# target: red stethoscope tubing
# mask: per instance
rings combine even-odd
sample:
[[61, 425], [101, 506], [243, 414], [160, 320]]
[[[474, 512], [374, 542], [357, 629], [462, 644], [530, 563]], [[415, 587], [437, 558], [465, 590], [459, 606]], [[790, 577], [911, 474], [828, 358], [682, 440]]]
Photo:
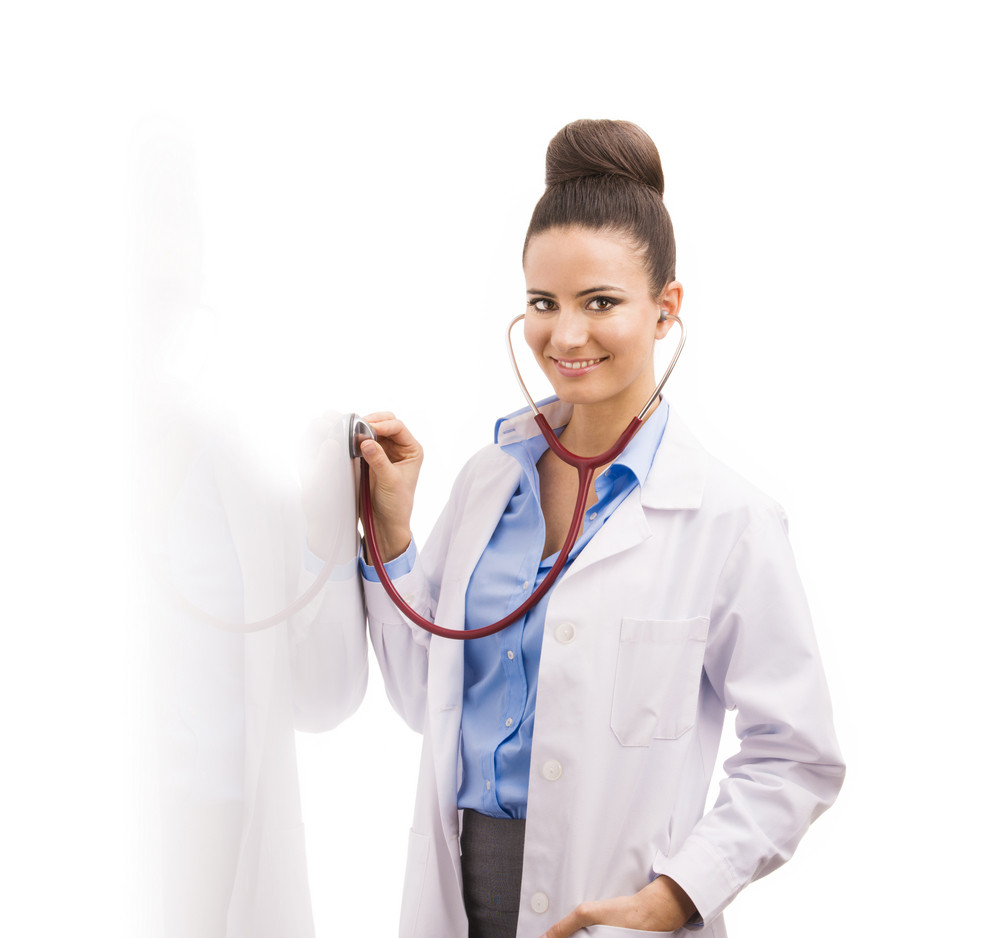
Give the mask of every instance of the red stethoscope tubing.
[[411, 608], [399, 593], [386, 570], [373, 534], [374, 522], [371, 500], [368, 463], [361, 459], [360, 497], [367, 547], [378, 576], [389, 597], [407, 619], [430, 633], [451, 639], [466, 640], [487, 636], [502, 630], [522, 617], [539, 602], [548, 591], [564, 568], [583, 523], [587, 499], [594, 476], [598, 468], [616, 459], [624, 450], [643, 423], [635, 416], [616, 443], [604, 453], [591, 457], [582, 457], [572, 453], [561, 444], [544, 416], [540, 413], [534, 418], [550, 447], [558, 457], [577, 470], [579, 487], [573, 516], [567, 537], [555, 562], [543, 580], [522, 604], [503, 618], [494, 623], [477, 629], [461, 630], [445, 628], [425, 618]]

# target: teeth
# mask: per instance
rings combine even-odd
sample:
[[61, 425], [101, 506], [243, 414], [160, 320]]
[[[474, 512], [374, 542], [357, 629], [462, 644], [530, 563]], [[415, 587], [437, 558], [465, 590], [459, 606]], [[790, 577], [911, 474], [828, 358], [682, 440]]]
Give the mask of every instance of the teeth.
[[600, 362], [602, 359], [591, 359], [593, 360], [581, 361], [559, 361], [560, 365], [567, 368], [577, 369], [594, 365]]

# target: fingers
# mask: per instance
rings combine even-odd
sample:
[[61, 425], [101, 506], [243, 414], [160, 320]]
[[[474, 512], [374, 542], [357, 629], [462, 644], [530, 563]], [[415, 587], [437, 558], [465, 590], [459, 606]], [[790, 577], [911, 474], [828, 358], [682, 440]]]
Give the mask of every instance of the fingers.
[[373, 440], [363, 440], [360, 447], [361, 454], [370, 467], [377, 475], [392, 466], [392, 462], [389, 458], [382, 446]]
[[[364, 418], [374, 429], [390, 462], [397, 462], [404, 459], [422, 459], [422, 447], [403, 422], [391, 412], [379, 411], [368, 415]], [[312, 420], [299, 442], [299, 467], [325, 454], [331, 454], [340, 458], [339, 431], [345, 420], [344, 415], [334, 411], [328, 411]]]
[[406, 430], [405, 426], [402, 421], [390, 412], [376, 412], [366, 416], [364, 420], [374, 427], [379, 436], [394, 436]]
[[[380, 445], [392, 463], [396, 463], [404, 461], [413, 462], [419, 465], [423, 457], [423, 450], [419, 443], [402, 421], [389, 412], [378, 412], [365, 417], [375, 431]], [[374, 469], [375, 464], [370, 462]]]
[[[694, 905], [677, 884], [665, 877], [661, 876], [634, 895], [581, 903], [570, 914], [550, 928], [542, 938], [568, 938], [579, 930], [592, 925], [605, 925], [642, 931], [674, 931], [680, 928], [689, 920], [695, 909]], [[684, 899], [683, 903], [677, 897], [678, 893]]]
[[388, 412], [378, 412], [365, 418], [373, 427], [380, 438], [390, 439], [399, 447], [413, 447], [418, 446], [417, 441], [403, 422], [393, 414]]
[[577, 908], [550, 928], [541, 938], [568, 938], [584, 927], [595, 923], [587, 920], [581, 911], [582, 906], [578, 906]]

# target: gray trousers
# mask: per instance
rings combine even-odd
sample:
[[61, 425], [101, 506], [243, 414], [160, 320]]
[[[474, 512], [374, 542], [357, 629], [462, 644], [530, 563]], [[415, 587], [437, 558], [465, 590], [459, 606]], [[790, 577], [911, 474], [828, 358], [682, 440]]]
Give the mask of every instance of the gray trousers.
[[525, 820], [497, 819], [466, 809], [464, 813], [461, 840], [464, 900], [469, 922], [469, 938], [515, 938], [518, 916], [525, 830]]

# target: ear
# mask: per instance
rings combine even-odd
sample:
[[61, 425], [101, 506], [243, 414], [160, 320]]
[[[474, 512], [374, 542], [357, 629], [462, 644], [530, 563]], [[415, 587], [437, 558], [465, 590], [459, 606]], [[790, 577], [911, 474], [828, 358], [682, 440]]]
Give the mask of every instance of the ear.
[[672, 325], [671, 321], [663, 321], [662, 316], [667, 315], [679, 316], [680, 309], [683, 301], [683, 287], [679, 281], [670, 281], [664, 288], [657, 300], [658, 306], [660, 310], [661, 320], [657, 323], [655, 336], [659, 340], [666, 335]]

